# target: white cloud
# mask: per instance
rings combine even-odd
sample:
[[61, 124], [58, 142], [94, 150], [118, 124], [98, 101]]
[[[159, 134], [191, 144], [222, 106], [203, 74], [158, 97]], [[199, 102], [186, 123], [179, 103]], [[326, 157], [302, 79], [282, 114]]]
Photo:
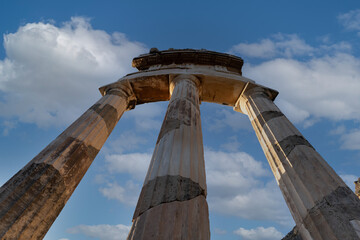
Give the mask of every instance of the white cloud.
[[105, 159], [107, 166], [107, 168], [110, 173], [128, 173], [134, 178], [138, 180], [143, 180], [147, 171], [151, 158], [152, 155], [148, 153], [131, 153], [129, 154], [117, 154], [107, 155], [106, 154]]
[[53, 125], [62, 125], [70, 123], [97, 100], [100, 96], [98, 87], [112, 82], [131, 71], [131, 58], [147, 51], [141, 43], [129, 41], [124, 34], [116, 32], [110, 35], [104, 31], [92, 29], [88, 19], [76, 17], [58, 27], [49, 23], [29, 23], [19, 28], [17, 32], [4, 35], [4, 45], [7, 57], [0, 62], [0, 89], [2, 96], [0, 103], [1, 112], [0, 116], [17, 119], [22, 122], [34, 123], [42, 127]]
[[262, 84], [275, 89], [280, 92], [278, 99], [289, 113], [289, 118], [304, 122], [308, 121], [312, 122], [316, 121], [320, 118], [327, 118], [333, 120], [360, 120], [360, 97], [359, 93], [360, 85], [360, 59], [348, 54], [338, 53], [332, 56], [315, 57], [306, 61], [300, 61], [292, 59], [276, 59], [264, 62], [258, 65], [247, 65], [246, 74], [251, 78]]
[[353, 175], [349, 174], [340, 174], [340, 176], [343, 180], [349, 187], [351, 189], [354, 191], [355, 187], [354, 181], [358, 180], [358, 176]]
[[112, 176], [115, 176], [119, 174], [127, 174], [129, 180], [123, 185], [118, 184], [116, 181], [108, 182], [109, 174], [105, 178], [104, 175], [98, 175], [96, 181], [101, 184], [105, 184], [99, 190], [102, 194], [104, 196], [109, 199], [113, 199], [125, 204], [134, 206], [137, 202], [139, 196], [143, 181], [145, 177], [151, 158], [151, 154], [147, 153], [131, 153], [127, 154], [118, 154], [106, 155], [105, 158], [107, 172]]
[[227, 233], [227, 231], [219, 228], [215, 228], [214, 231], [214, 233], [219, 235], [223, 235]]
[[116, 182], [111, 183], [107, 183], [106, 187], [103, 187], [98, 190], [108, 199], [113, 199], [125, 204], [133, 206], [135, 206], [137, 202], [141, 187], [140, 183], [136, 183], [131, 180], [130, 180], [126, 182], [125, 186], [121, 186]]
[[161, 125], [164, 118], [166, 109], [165, 104], [159, 103], [146, 103], [148, 104], [137, 105], [135, 109], [131, 111], [126, 114], [126, 117], [130, 117], [135, 119], [135, 123], [138, 130], [148, 131], [149, 130], [160, 130]]
[[257, 43], [240, 43], [232, 47], [230, 51], [232, 53], [236, 53], [244, 56], [260, 58], [270, 58], [280, 56], [286, 57], [288, 58], [296, 56], [310, 55], [314, 52], [314, 48], [307, 44], [300, 38], [295, 34], [279, 34], [273, 35], [272, 38], [264, 39]]
[[205, 123], [207, 127], [208, 130], [213, 131], [220, 131], [226, 127], [228, 126], [232, 128], [235, 132], [241, 129], [249, 130], [252, 129], [251, 124], [247, 116], [243, 114], [234, 111], [232, 110], [222, 109], [218, 111], [217, 110], [215, 115], [209, 120], [205, 119]]
[[15, 121], [5, 121], [1, 124], [3, 125], [3, 135], [6, 136], [9, 134], [10, 130], [15, 128], [17, 124], [17, 122]]
[[360, 9], [355, 9], [357, 10], [352, 10], [346, 13], [338, 15], [338, 19], [343, 26], [347, 29], [350, 30], [360, 31]]
[[120, 153], [129, 152], [142, 148], [142, 145], [147, 143], [147, 138], [143, 136], [138, 135], [133, 131], [126, 131], [122, 133], [121, 133], [119, 137], [109, 142], [110, 148], [109, 150], [112, 154], [116, 153]]
[[[220, 151], [214, 151], [209, 149], [205, 149], [206, 168], [208, 192], [208, 200], [210, 209], [222, 214], [236, 216], [247, 219], [268, 220], [272, 220], [285, 225], [293, 224], [288, 210], [283, 199], [279, 189], [274, 180], [268, 181], [273, 178], [269, 170], [265, 168], [261, 162], [257, 161], [247, 153], [241, 152], [232, 152], [228, 153]], [[107, 172], [112, 176], [119, 174], [128, 174], [130, 179], [125, 185], [121, 185], [116, 182], [100, 181], [105, 185], [100, 188], [100, 192], [107, 198], [131, 205], [135, 205], [152, 155], [148, 153], [130, 153], [128, 154], [115, 154], [105, 156], [106, 166]]]
[[328, 133], [331, 135], [340, 135], [345, 133], [346, 132], [346, 128], [345, 125], [341, 125], [335, 128]]
[[248, 229], [240, 228], [235, 231], [234, 230], [234, 234], [241, 236], [243, 240], [278, 240], [282, 238], [283, 236], [283, 234], [273, 227], [263, 228], [265, 227], [258, 227], [254, 229]]
[[262, 164], [249, 155], [243, 152], [228, 153], [206, 150], [205, 152], [208, 195], [208, 200], [210, 209], [222, 214], [236, 216], [246, 219], [267, 220], [272, 220], [284, 225], [293, 225], [290, 214], [280, 191], [274, 180], [270, 181], [263, 179], [273, 178], [268, 170], [264, 168]]
[[238, 151], [241, 144], [238, 140], [237, 136], [235, 135], [230, 137], [229, 137], [226, 142], [225, 142], [220, 145], [220, 149], [222, 149], [228, 152], [236, 152]]
[[351, 150], [360, 150], [360, 129], [354, 129], [350, 130], [341, 136], [340, 140], [342, 144], [341, 143], [341, 148]]
[[101, 225], [80, 225], [69, 229], [66, 231], [72, 234], [82, 234], [88, 236], [88, 237], [97, 238], [101, 240], [125, 240], [130, 230], [131, 226], [123, 225], [124, 224], [112, 225], [103, 224]]

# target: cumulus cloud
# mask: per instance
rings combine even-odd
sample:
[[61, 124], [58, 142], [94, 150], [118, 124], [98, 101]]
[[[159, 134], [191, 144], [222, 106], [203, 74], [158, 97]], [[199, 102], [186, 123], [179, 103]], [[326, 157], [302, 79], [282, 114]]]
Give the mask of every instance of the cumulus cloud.
[[254, 229], [250, 229], [240, 228], [235, 231], [234, 230], [234, 234], [241, 236], [243, 240], [278, 240], [282, 238], [283, 236], [283, 234], [273, 227], [263, 228], [265, 227], [258, 227]]
[[240, 43], [232, 47], [230, 50], [231, 53], [239, 54], [243, 56], [253, 57], [260, 58], [270, 58], [278, 56], [282, 56], [288, 58], [296, 56], [300, 56], [312, 54], [314, 48], [307, 44], [300, 38], [295, 34], [279, 34], [274, 35], [270, 38], [264, 39], [257, 43]]
[[[282, 34], [278, 34], [268, 39], [264, 39], [258, 43], [241, 43], [232, 47], [231, 51], [237, 54], [253, 57], [271, 57], [271, 60], [264, 60], [257, 64], [244, 64], [244, 74], [259, 83], [277, 90], [280, 92], [277, 103], [288, 117], [296, 123], [301, 123], [306, 127], [310, 126], [323, 118], [325, 118], [337, 121], [342, 120], [360, 120], [360, 95], [358, 94], [360, 87], [360, 59], [351, 54], [351, 46], [348, 42], [331, 43], [329, 39], [321, 45], [317, 46], [311, 46], [296, 35]], [[359, 12], [359, 10], [347, 14], [352, 16]], [[298, 58], [306, 55], [306, 58]]]
[[124, 132], [120, 134], [118, 138], [114, 139], [110, 142], [109, 143], [110, 149], [105, 149], [107, 153], [108, 152], [112, 154], [120, 154], [137, 150], [142, 147], [142, 146], [148, 142], [147, 138], [141, 135], [137, 134], [133, 131], [124, 131]]
[[105, 156], [105, 159], [108, 171], [113, 174], [116, 173], [125, 173], [129, 174], [134, 178], [138, 180], [143, 180], [147, 171], [152, 155], [148, 153], [130, 153], [128, 154], [114, 154]]
[[351, 150], [360, 150], [360, 129], [353, 129], [348, 132], [342, 135], [340, 141], [341, 139], [342, 145], [341, 143], [341, 148]]
[[360, 95], [358, 94], [360, 87], [360, 59], [348, 54], [338, 53], [333, 56], [328, 56], [316, 57], [306, 61], [279, 58], [261, 63], [261, 64], [252, 66], [248, 65], [246, 71], [247, 76], [254, 79], [260, 83], [275, 89], [279, 91], [279, 102], [289, 114], [289, 117], [297, 122], [313, 122], [320, 118], [327, 118], [333, 120], [360, 120]]
[[213, 151], [208, 149], [205, 152], [207, 181], [208, 191], [208, 200], [210, 209], [222, 214], [236, 216], [246, 219], [265, 220], [272, 220], [284, 225], [294, 225], [279, 188], [274, 180], [267, 180], [268, 178], [272, 179], [271, 173], [263, 166], [261, 162], [257, 161], [247, 153], [241, 152], [227, 153], [219, 151]]
[[116, 182], [107, 183], [105, 187], [100, 188], [99, 190], [106, 198], [116, 200], [120, 202], [128, 205], [135, 206], [137, 202], [138, 198], [141, 188], [141, 184], [139, 183], [133, 182], [132, 180], [128, 180], [124, 186], [120, 185]]
[[357, 10], [352, 10], [346, 13], [341, 14], [337, 17], [340, 22], [346, 29], [351, 30], [360, 31], [360, 9], [355, 9]]
[[341, 174], [340, 176], [343, 180], [349, 187], [350, 189], [354, 190], [355, 186], [354, 181], [358, 180], [358, 176], [353, 175], [349, 174]]
[[[230, 152], [214, 151], [210, 149], [205, 149], [206, 168], [208, 192], [208, 200], [210, 209], [215, 211], [221, 214], [241, 217], [246, 219], [267, 220], [277, 221], [278, 223], [286, 225], [293, 224], [288, 210], [283, 199], [279, 189], [274, 180], [269, 170], [247, 153], [238, 151]], [[114, 181], [102, 181], [103, 186], [99, 189], [102, 194], [109, 199], [113, 199], [126, 204], [135, 205], [152, 155], [148, 153], [130, 153], [128, 154], [114, 154], [105, 156], [106, 166], [107, 171], [110, 176], [125, 174], [130, 180], [122, 185]]]
[[[142, 181], [144, 180], [151, 158], [151, 154], [147, 153], [130, 153], [128, 154], [113, 154], [105, 156], [106, 167], [108, 176], [102, 175], [98, 175], [96, 180], [100, 184], [104, 185], [98, 189], [106, 198], [118, 201], [125, 204], [135, 206], [137, 202], [138, 198], [142, 185]], [[109, 181], [109, 175], [112, 176], [123, 175], [121, 174], [126, 174], [126, 176], [129, 180], [124, 183], [126, 184], [120, 184], [112, 179]]]
[[123, 225], [124, 224], [113, 225], [109, 225], [103, 224], [101, 225], [81, 225], [68, 229], [67, 232], [73, 234], [82, 234], [89, 237], [93, 238], [97, 238], [101, 240], [125, 240], [130, 230], [131, 226]]
[[167, 105], [168, 104], [160, 103], [146, 103], [148, 104], [137, 105], [135, 109], [127, 113], [125, 117], [130, 117], [134, 119], [135, 121], [136, 126], [138, 130], [148, 131], [151, 130], [160, 130], [161, 125], [164, 117]]
[[216, 113], [209, 121], [206, 117], [204, 120], [207, 130], [214, 131], [221, 131], [225, 128], [230, 126], [232, 130], [237, 131], [242, 129], [247, 130], [248, 130], [252, 129], [251, 124], [247, 116], [238, 112], [231, 110], [226, 109], [223, 109], [216, 111]]
[[58, 27], [50, 23], [29, 23], [19, 28], [17, 32], [4, 35], [4, 46], [6, 53], [6, 58], [0, 61], [0, 89], [2, 96], [0, 103], [1, 112], [0, 116], [24, 122], [34, 123], [42, 127], [53, 125], [62, 125], [70, 123], [99, 98], [98, 87], [114, 81], [131, 71], [131, 58], [147, 51], [141, 43], [128, 40], [123, 33], [115, 32], [111, 34], [101, 30], [93, 29], [88, 19], [80, 17], [76, 17]]

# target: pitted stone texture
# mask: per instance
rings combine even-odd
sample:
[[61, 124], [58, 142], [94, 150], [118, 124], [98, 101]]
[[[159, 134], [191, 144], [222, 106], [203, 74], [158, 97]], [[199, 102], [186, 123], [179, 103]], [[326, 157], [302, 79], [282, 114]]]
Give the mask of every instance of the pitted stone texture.
[[208, 210], [205, 198], [206, 194], [206, 182], [199, 104], [199, 91], [194, 77], [183, 75], [175, 78], [175, 82], [170, 82], [172, 94], [158, 139], [144, 184], [134, 215], [133, 225], [128, 239], [210, 239], [209, 229]]
[[[359, 239], [354, 237], [354, 234], [350, 232], [350, 222], [351, 218], [360, 218], [360, 213], [354, 210], [356, 207], [360, 209], [360, 202], [350, 190], [347, 196], [343, 199], [341, 194], [339, 189], [348, 189], [342, 180], [301, 134], [281, 112], [269, 97], [268, 93], [262, 92], [261, 88], [253, 89], [248, 92], [244, 92], [239, 101], [242, 112], [247, 113], [261, 145], [297, 226], [299, 226], [299, 232], [302, 238], [307, 240], [344, 239]], [[327, 203], [330, 196], [338, 201], [336, 204], [328, 205], [319, 203]], [[348, 199], [351, 203], [343, 200]], [[343, 230], [346, 233], [340, 234]], [[336, 211], [336, 217], [333, 215]]]
[[354, 182], [355, 184], [355, 193], [359, 198], [360, 200], [360, 178], [358, 178], [358, 180]]
[[282, 140], [276, 144], [275, 145], [275, 149], [276, 147], [278, 151], [282, 150], [287, 157], [291, 152], [292, 152], [294, 148], [300, 145], [309, 146], [307, 147], [313, 148], [309, 142], [302, 136], [296, 135], [292, 135]]
[[112, 95], [111, 94], [103, 97], [62, 133], [22, 169], [0, 188], [0, 239], [41, 239], [46, 233], [79, 183], [117, 122], [123, 113], [127, 109], [128, 103], [127, 96]]
[[229, 71], [233, 71], [241, 74], [241, 69], [243, 64], [243, 60], [239, 57], [232, 55], [205, 50], [185, 49], [168, 49], [170, 50], [158, 51], [150, 51], [150, 53], [141, 55], [138, 57], [133, 59], [132, 65], [140, 70], [144, 70], [148, 69], [152, 66], [162, 64], [160, 65], [181, 64], [188, 64], [190, 63], [202, 65], [216, 65], [226, 67]]
[[296, 227], [295, 227], [291, 230], [293, 231], [291, 231], [283, 238], [280, 240], [303, 240], [298, 231]]
[[145, 185], [143, 187], [139, 198], [138, 205], [136, 208], [133, 219], [135, 219], [144, 212], [149, 209], [163, 203], [167, 203], [175, 201], [186, 201], [192, 199], [201, 195], [205, 196], [205, 190], [200, 187], [198, 183], [193, 182], [191, 179], [178, 176], [168, 176], [164, 176], [158, 177], [150, 181]]
[[177, 240], [209, 240], [210, 238], [208, 207], [205, 196], [199, 196], [190, 200], [181, 202], [177, 201], [161, 204], [145, 212], [137, 218], [134, 221], [127, 240], [170, 240], [168, 239]]
[[360, 203], [351, 190], [347, 187], [339, 187], [330, 194], [326, 196], [313, 207], [303, 221], [306, 229], [310, 232], [314, 239], [325, 240], [339, 239], [344, 240], [355, 240], [360, 239], [351, 223], [352, 220], [360, 220]]
[[168, 176], [166, 175], [179, 176], [191, 179], [191, 181], [199, 184], [202, 189], [206, 190], [206, 184], [203, 145], [199, 105], [199, 93], [195, 83], [185, 78], [184, 80], [177, 81], [163, 122], [147, 174], [144, 184], [145, 186], [149, 181], [161, 176]]
[[[66, 187], [64, 181], [58, 171], [50, 165], [33, 163], [25, 170], [21, 170], [9, 181], [0, 189], [0, 201], [1, 205], [0, 210], [0, 233], [1, 239], [42, 239], [48, 229], [44, 228], [44, 224], [39, 224], [46, 219], [51, 224], [65, 204], [67, 200], [66, 195]], [[39, 198], [38, 195], [47, 196], [47, 198]]]

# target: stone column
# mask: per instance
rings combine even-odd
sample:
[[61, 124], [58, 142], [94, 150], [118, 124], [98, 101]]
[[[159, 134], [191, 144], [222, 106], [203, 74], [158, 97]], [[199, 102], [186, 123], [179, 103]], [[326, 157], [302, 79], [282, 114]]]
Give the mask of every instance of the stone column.
[[354, 181], [355, 185], [355, 193], [359, 198], [360, 200], [360, 179], [359, 177], [357, 181]]
[[360, 239], [360, 201], [336, 173], [284, 115], [269, 97], [266, 90], [260, 87], [255, 87], [247, 90], [240, 96], [237, 105], [234, 109], [239, 111], [248, 115], [260, 143], [288, 206], [291, 212], [301, 236], [305, 240], [351, 240]]
[[55, 220], [77, 186], [118, 121], [124, 112], [128, 107], [129, 101], [133, 104], [133, 97], [131, 89], [125, 84], [117, 89], [112, 89], [53, 141], [22, 169], [0, 188], [0, 239], [22, 239], [26, 240], [43, 238], [52, 224]]
[[196, 77], [189, 75], [179, 75], [170, 82], [170, 89], [171, 97], [151, 161], [137, 205], [133, 219], [133, 224], [128, 237], [129, 240], [142, 239], [150, 240], [186, 239], [206, 240], [210, 239], [208, 212], [208, 206], [206, 200], [206, 185], [204, 159], [199, 103], [199, 81]]

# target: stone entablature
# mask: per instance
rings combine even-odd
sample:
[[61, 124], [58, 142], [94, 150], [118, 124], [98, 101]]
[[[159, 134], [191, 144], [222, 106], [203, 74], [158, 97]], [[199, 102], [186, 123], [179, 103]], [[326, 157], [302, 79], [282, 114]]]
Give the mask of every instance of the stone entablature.
[[221, 66], [225, 67], [229, 71], [235, 72], [241, 74], [242, 74], [243, 59], [239, 57], [233, 55], [211, 51], [203, 49], [199, 50], [191, 49], [173, 49], [171, 48], [167, 50], [161, 51], [153, 47], [148, 54], [144, 54], [139, 56], [133, 59], [132, 66], [137, 68], [139, 70], [146, 70], [155, 65], [188, 64], [204, 65], [217, 66]]

